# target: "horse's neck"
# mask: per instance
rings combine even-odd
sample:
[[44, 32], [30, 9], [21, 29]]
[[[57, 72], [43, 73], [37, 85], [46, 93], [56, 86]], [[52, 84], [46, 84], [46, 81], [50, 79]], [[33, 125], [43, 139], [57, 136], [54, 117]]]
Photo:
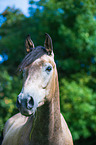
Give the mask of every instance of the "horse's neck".
[[60, 131], [61, 127], [61, 123], [60, 110], [59, 95], [59, 93], [58, 80], [57, 80], [55, 88], [54, 96], [52, 98], [50, 102], [46, 102], [44, 105], [39, 108], [38, 108], [35, 118], [34, 117], [33, 121], [34, 119], [31, 132], [32, 136], [32, 140], [39, 141], [44, 140], [42, 141], [46, 140], [50, 141], [51, 139], [55, 137], [55, 135], [59, 133], [58, 131]]

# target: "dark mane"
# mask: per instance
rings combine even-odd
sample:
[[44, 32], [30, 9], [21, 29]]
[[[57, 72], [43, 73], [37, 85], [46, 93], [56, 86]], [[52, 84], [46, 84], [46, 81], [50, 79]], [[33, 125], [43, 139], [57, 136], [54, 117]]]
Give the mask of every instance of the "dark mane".
[[37, 59], [44, 55], [45, 54], [47, 54], [47, 52], [45, 48], [46, 47], [41, 46], [37, 46], [37, 47], [33, 49], [30, 53], [27, 54], [21, 63], [18, 67], [18, 69], [20, 72], [24, 70], [23, 69], [32, 63]]

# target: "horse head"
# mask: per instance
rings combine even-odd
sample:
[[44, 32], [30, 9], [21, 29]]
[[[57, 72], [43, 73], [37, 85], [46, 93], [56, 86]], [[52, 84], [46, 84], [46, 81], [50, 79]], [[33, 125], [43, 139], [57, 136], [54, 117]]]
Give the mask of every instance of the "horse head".
[[55, 86], [55, 81], [57, 74], [55, 61], [54, 63], [54, 57], [52, 41], [51, 37], [47, 34], [45, 34], [45, 39], [44, 46], [45, 47], [41, 46], [34, 47], [33, 41], [31, 40], [30, 36], [27, 37], [26, 42], [26, 48], [27, 54], [19, 66], [19, 68], [22, 72], [23, 70], [23, 77], [24, 81], [22, 90], [18, 96], [17, 99], [17, 103], [16, 103], [18, 108], [22, 114], [28, 116], [34, 114], [37, 108], [41, 106], [46, 102], [50, 102], [52, 98], [54, 92]]

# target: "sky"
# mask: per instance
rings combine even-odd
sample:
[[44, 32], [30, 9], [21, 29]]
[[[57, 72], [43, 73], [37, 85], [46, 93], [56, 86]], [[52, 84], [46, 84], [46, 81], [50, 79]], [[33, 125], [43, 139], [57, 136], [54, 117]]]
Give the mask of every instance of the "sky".
[[15, 6], [15, 8], [17, 8], [21, 9], [22, 12], [27, 16], [29, 16], [28, 11], [29, 3], [28, 5], [28, 0], [0, 0], [0, 13], [1, 13], [5, 10], [7, 6], [11, 6], [11, 7]]
[[[13, 7], [21, 9], [22, 12], [27, 16], [29, 16], [28, 11], [29, 3], [28, 5], [28, 0], [0, 0], [0, 14], [5, 10], [7, 6]], [[8, 58], [9, 57], [5, 54], [1, 55], [0, 53], [0, 64], [7, 60]], [[0, 16], [0, 18], [1, 18], [1, 17]], [[1, 39], [1, 38], [0, 37], [0, 39]]]

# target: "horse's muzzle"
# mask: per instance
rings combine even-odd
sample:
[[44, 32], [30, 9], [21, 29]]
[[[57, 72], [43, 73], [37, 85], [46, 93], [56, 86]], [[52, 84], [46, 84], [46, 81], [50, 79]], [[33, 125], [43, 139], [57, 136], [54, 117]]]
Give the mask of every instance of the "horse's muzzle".
[[27, 98], [21, 98], [23, 99], [19, 98], [19, 97], [18, 95], [16, 105], [18, 109], [23, 108], [30, 110], [32, 109], [34, 105], [34, 101], [32, 96], [28, 96]]
[[21, 107], [21, 99], [20, 101], [19, 97], [17, 97], [16, 105], [18, 109]]
[[34, 105], [34, 101], [32, 96], [31, 96], [27, 98], [27, 106], [26, 106], [28, 110], [31, 110], [32, 109]]

